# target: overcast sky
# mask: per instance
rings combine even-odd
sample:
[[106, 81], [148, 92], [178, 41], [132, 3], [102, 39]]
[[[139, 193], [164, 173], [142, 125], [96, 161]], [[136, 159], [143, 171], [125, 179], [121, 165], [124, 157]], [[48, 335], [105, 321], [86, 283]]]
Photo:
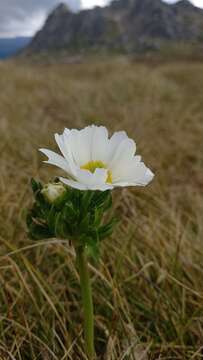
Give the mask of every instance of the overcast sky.
[[[61, 2], [61, 0], [0, 0], [0, 37], [30, 36], [32, 36], [37, 30], [41, 28], [48, 14], [55, 6]], [[107, 4], [111, 0], [63, 0], [74, 10], [78, 10], [82, 8], [90, 8], [96, 5], [102, 6]], [[203, 0], [192, 0], [194, 4], [203, 8]], [[174, 2], [177, 0], [166, 0], [169, 2]]]

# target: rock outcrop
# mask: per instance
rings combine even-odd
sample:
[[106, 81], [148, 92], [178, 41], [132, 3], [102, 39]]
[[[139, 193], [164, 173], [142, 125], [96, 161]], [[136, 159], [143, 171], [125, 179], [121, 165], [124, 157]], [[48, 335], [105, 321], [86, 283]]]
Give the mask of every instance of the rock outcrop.
[[103, 8], [98, 7], [88, 10], [83, 10], [77, 13], [71, 12], [65, 4], [61, 4], [49, 15], [45, 24], [42, 29], [38, 32], [26, 50], [29, 53], [51, 50], [65, 49], [72, 53], [80, 53], [89, 50], [95, 51], [100, 50], [131, 52], [142, 51], [150, 49], [159, 49], [162, 44], [168, 42], [178, 42], [182, 41], [199, 43], [203, 41], [203, 10], [196, 7], [186, 0], [182, 0], [175, 4], [170, 5], [160, 0], [114, 0], [110, 5]]

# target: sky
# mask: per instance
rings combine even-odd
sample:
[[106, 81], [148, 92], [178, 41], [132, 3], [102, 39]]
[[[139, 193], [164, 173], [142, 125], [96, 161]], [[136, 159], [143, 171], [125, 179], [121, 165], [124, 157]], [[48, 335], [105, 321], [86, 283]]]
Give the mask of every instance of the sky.
[[[67, 3], [72, 10], [76, 11], [80, 9], [91, 8], [97, 5], [102, 6], [106, 5], [111, 0], [0, 0], [0, 38], [22, 36], [33, 36], [37, 30], [41, 28], [49, 12], [62, 1]], [[195, 5], [203, 8], [203, 0], [190, 0]], [[176, 0], [164, 0], [170, 3], [176, 2]]]

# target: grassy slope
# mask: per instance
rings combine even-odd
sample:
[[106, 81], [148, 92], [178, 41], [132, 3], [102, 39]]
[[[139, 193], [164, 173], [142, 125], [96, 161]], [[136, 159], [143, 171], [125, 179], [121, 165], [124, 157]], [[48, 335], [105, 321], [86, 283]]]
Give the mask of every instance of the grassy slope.
[[32, 201], [28, 183], [31, 176], [37, 177], [44, 181], [57, 174], [57, 170], [42, 164], [42, 158], [36, 150], [41, 146], [55, 148], [53, 133], [62, 131], [64, 127], [81, 127], [90, 123], [105, 124], [111, 131], [126, 129], [129, 135], [136, 139], [138, 151], [157, 175], [149, 188], [114, 191], [114, 205], [121, 218], [121, 223], [111, 238], [102, 245], [102, 258], [98, 267], [92, 267], [92, 273], [96, 319], [97, 349], [101, 359], [113, 360], [130, 359], [200, 359], [203, 334], [203, 285], [202, 208], [203, 182], [202, 178], [203, 158], [202, 138], [203, 134], [203, 103], [202, 99], [203, 77], [203, 64], [183, 63], [163, 64], [153, 68], [147, 65], [129, 63], [124, 59], [89, 64], [40, 66], [13, 64], [0, 64], [0, 171], [0, 345], [1, 359], [64, 359], [85, 359], [81, 334], [81, 312], [78, 277], [74, 264], [73, 250], [67, 245], [55, 240], [38, 243], [34, 243], [27, 238], [23, 218], [25, 209]]

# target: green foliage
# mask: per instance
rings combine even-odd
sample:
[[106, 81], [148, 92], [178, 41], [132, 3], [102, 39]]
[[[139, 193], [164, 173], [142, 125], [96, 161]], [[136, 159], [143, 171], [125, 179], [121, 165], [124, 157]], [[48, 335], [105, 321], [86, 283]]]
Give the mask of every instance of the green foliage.
[[36, 240], [58, 237], [64, 239], [71, 240], [75, 247], [86, 247], [88, 252], [93, 258], [98, 259], [99, 253], [99, 242], [112, 234], [114, 226], [117, 221], [115, 217], [113, 217], [106, 223], [104, 223], [104, 214], [112, 207], [112, 196], [110, 191], [82, 191], [66, 187], [63, 194], [51, 204], [43, 193], [44, 186], [39, 182], [32, 179], [31, 184], [35, 200], [33, 206], [27, 213], [27, 226], [29, 230], [29, 237]]

